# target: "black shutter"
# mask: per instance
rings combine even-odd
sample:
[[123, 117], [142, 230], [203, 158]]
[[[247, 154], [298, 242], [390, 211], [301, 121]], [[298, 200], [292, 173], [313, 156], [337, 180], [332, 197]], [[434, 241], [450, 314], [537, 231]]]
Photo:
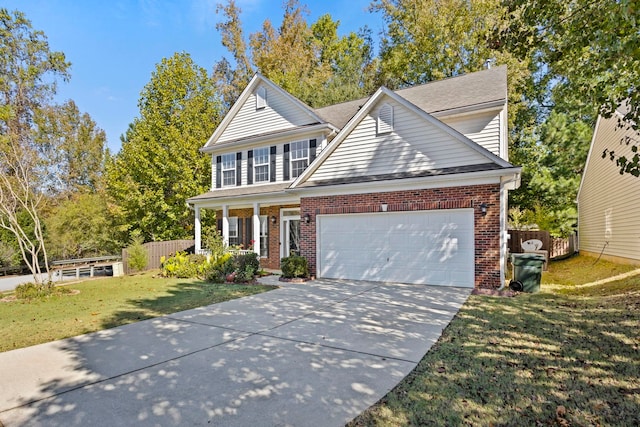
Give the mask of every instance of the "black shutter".
[[243, 153], [239, 152], [236, 155], [236, 186], [240, 186], [241, 184], [241, 166], [242, 154]]
[[249, 150], [248, 152], [247, 169], [247, 184], [252, 184], [253, 182], [253, 150]]
[[237, 223], [238, 227], [237, 234], [237, 245], [244, 244], [243, 239], [243, 219], [241, 218], [237, 218]]
[[316, 139], [311, 139], [309, 142], [309, 164], [310, 164], [315, 160], [316, 156], [316, 146], [317, 144]]
[[222, 167], [222, 163], [221, 156], [217, 156], [216, 159], [216, 188], [221, 188], [222, 182], [221, 183], [222, 177], [222, 173], [221, 169]]
[[252, 224], [252, 217], [247, 217], [249, 218], [245, 218], [245, 224], [246, 234], [245, 247], [249, 248], [252, 238], [252, 233], [253, 229]]
[[222, 235], [223, 230], [222, 219], [220, 218], [221, 219], [217, 219], [217, 231]]
[[270, 149], [270, 182], [275, 182], [276, 180], [276, 146], [271, 146]]
[[289, 169], [290, 148], [290, 144], [284, 144], [284, 148], [283, 167], [283, 180], [285, 181], [289, 180], [289, 174], [290, 176]]

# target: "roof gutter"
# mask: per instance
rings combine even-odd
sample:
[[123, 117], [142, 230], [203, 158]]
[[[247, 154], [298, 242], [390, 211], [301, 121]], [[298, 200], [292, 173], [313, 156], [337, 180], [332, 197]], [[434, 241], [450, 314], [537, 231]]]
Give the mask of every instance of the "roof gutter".
[[321, 123], [303, 127], [298, 127], [279, 133], [272, 133], [251, 137], [219, 143], [209, 146], [202, 147], [199, 151], [203, 153], [210, 153], [227, 148], [230, 146], [237, 147], [244, 147], [260, 143], [277, 138], [285, 138], [296, 135], [321, 131], [327, 134], [331, 134], [339, 131], [339, 129], [329, 123]]

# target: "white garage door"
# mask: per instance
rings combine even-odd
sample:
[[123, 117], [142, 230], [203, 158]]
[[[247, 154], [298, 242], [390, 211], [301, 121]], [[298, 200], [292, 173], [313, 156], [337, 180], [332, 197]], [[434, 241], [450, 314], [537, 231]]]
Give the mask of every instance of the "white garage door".
[[318, 276], [328, 278], [366, 280], [406, 283], [474, 287], [474, 246], [473, 209], [335, 215], [317, 215], [318, 239]]

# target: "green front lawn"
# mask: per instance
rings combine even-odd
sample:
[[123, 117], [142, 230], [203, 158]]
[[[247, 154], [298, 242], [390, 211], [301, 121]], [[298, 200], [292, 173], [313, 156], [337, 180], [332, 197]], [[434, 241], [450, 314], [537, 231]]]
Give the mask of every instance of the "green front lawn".
[[[113, 327], [146, 319], [270, 290], [274, 287], [257, 285], [214, 284], [192, 279], [171, 279], [156, 277], [151, 272], [139, 275], [89, 280], [65, 286], [79, 292], [75, 294], [64, 294], [28, 301], [0, 302], [0, 352], [28, 346]], [[4, 293], [0, 297], [5, 297], [12, 294]]]
[[379, 402], [355, 419], [349, 426], [451, 426], [455, 425], [502, 426], [569, 426], [640, 425], [640, 275], [599, 286], [580, 287], [575, 286], [633, 269], [601, 261], [594, 265], [595, 258], [579, 257], [551, 263], [549, 272], [544, 272], [542, 291], [538, 294], [522, 294], [513, 298], [471, 296], [439, 340], [425, 356], [413, 372]]

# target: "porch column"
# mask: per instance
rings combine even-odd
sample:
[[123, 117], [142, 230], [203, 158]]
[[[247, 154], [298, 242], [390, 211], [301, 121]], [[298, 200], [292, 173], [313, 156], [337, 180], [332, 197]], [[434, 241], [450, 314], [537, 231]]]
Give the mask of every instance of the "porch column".
[[222, 232], [223, 240], [225, 247], [229, 247], [229, 212], [228, 205], [223, 205], [222, 208], [222, 216], [223, 214], [222, 223]]
[[196, 255], [200, 253], [202, 249], [201, 244], [201, 226], [200, 207], [194, 206], [195, 219], [194, 230], [195, 245], [195, 249]]
[[254, 241], [253, 250], [257, 255], [259, 259], [260, 255], [260, 208], [259, 203], [255, 202], [253, 208], [253, 216], [252, 220], [253, 230], [253, 239]]

